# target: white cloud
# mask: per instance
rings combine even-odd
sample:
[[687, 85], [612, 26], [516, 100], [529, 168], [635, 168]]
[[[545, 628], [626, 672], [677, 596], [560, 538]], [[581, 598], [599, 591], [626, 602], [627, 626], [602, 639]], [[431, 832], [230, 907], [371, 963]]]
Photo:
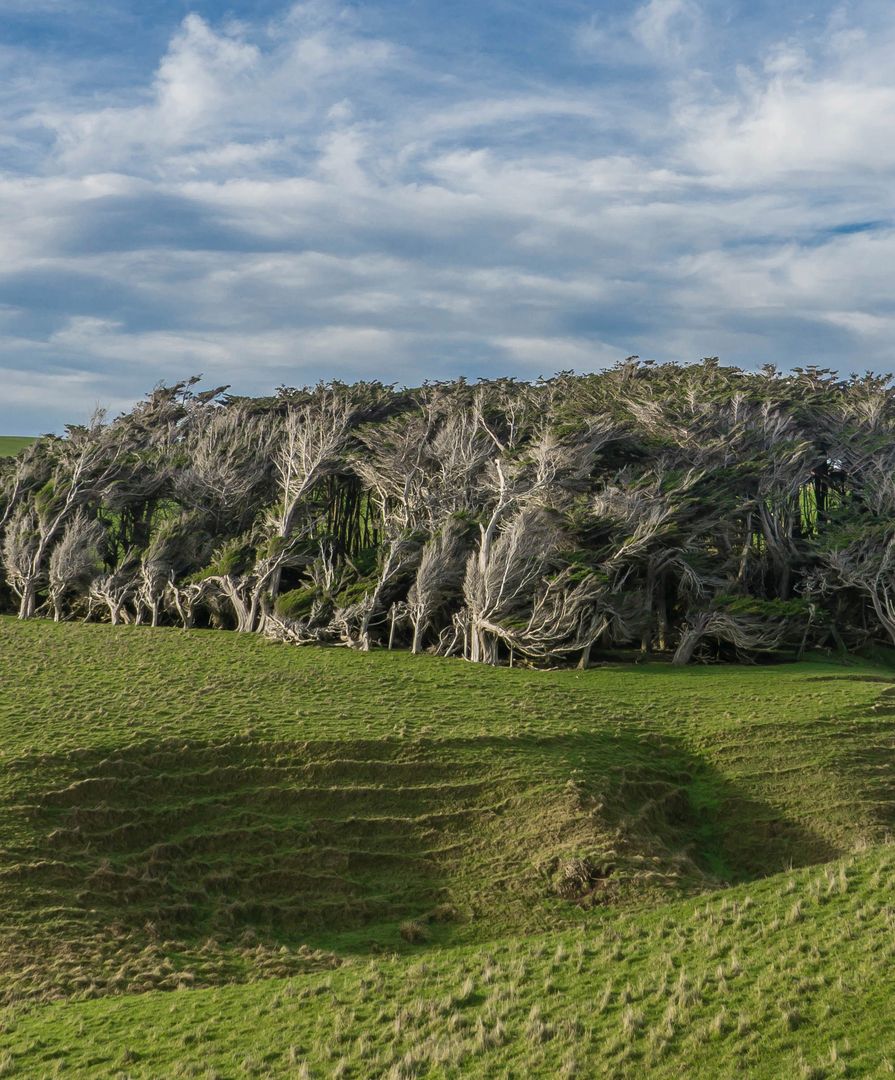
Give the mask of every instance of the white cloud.
[[215, 33], [199, 15], [191, 14], [185, 20], [159, 67], [155, 82], [156, 120], [163, 128], [165, 137], [175, 142], [193, 137], [206, 124], [220, 119], [220, 111], [230, 103], [239, 101], [249, 79], [258, 66], [260, 54], [255, 46], [226, 35]]
[[647, 62], [664, 66], [676, 66], [696, 54], [705, 42], [705, 24], [701, 8], [697, 0], [646, 0], [629, 14], [594, 14], [578, 25], [573, 33], [573, 47], [583, 55], [601, 58], [616, 64], [624, 63], [641, 65]]
[[842, 29], [820, 39], [813, 59], [803, 45], [786, 42], [771, 47], [760, 70], [744, 68], [737, 91], [718, 101], [688, 101], [679, 108], [677, 121], [684, 136], [683, 151], [689, 165], [716, 176], [720, 182], [736, 186], [773, 181], [811, 183], [811, 175], [838, 173], [856, 178], [888, 172], [895, 168], [895, 141], [890, 137], [895, 121], [895, 77], [891, 62], [895, 41], [895, 21], [891, 21], [870, 44], [863, 33], [851, 34]]
[[702, 28], [701, 12], [694, 0], [650, 0], [635, 11], [632, 21], [632, 35], [650, 53], [661, 61], [678, 60], [696, 51]]
[[758, 48], [731, 80], [728, 65], [711, 68], [711, 48], [722, 32], [692, 0], [651, 0], [623, 18], [588, 23], [578, 34], [605, 66], [616, 49], [620, 74], [598, 78], [584, 64], [581, 84], [492, 67], [466, 81], [427, 64], [405, 46], [363, 34], [362, 10], [308, 3], [265, 25], [213, 24], [191, 15], [173, 35], [153, 74], [125, 89], [91, 96], [60, 92], [66, 73], [39, 74], [27, 108], [19, 91], [0, 108], [0, 134], [29, 165], [0, 175], [0, 344], [22, 400], [38, 385], [55, 408], [91, 406], [104, 385], [116, 404], [157, 381], [199, 371], [248, 391], [335, 375], [418, 381], [427, 375], [495, 373], [549, 374], [552, 368], [593, 368], [630, 353], [681, 358], [727, 352], [731, 360], [795, 362], [792, 344], [829, 357], [849, 346], [862, 363], [885, 365], [892, 318], [889, 284], [895, 264], [893, 213], [895, 81], [888, 58], [895, 41], [895, 16], [869, 37], [844, 18]]
[[521, 367], [527, 375], [549, 377], [559, 371], [573, 369], [581, 371], [595, 370], [615, 363], [630, 355], [623, 350], [603, 342], [581, 341], [573, 338], [551, 337], [525, 337], [509, 335], [496, 338], [493, 343], [503, 350], [515, 369]]
[[[329, 96], [358, 76], [388, 67], [398, 53], [389, 43], [373, 40], [361, 42], [344, 36], [337, 26], [319, 27], [293, 38], [275, 38], [265, 51], [245, 36], [250, 29], [236, 22], [218, 30], [195, 13], [187, 16], [161, 59], [151, 85], [125, 105], [110, 105], [97, 109], [39, 108], [33, 118], [56, 134], [63, 167], [77, 171], [118, 168], [157, 174], [182, 164], [193, 169], [203, 161], [212, 165], [222, 143], [230, 146], [230, 165], [257, 159], [257, 148], [271, 148], [289, 132], [298, 132], [311, 121], [318, 122], [321, 95], [329, 107]], [[242, 160], [234, 153], [241, 146]]]

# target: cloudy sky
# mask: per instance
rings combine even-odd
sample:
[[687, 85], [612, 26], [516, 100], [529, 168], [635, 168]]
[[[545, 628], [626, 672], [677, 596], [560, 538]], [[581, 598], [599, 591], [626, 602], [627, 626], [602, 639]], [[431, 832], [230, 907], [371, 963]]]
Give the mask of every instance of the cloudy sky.
[[844, 370], [894, 370], [895, 7], [889, 2], [828, 3], [824, 0], [607, 0], [368, 0], [355, 4], [146, 0], [0, 0], [0, 433], [35, 433], [83, 418], [98, 403], [119, 410], [157, 383], [196, 373], [245, 393], [339, 377], [417, 383], [424, 378], [594, 370], [632, 353], [664, 360], [716, 355], [741, 365], [821, 363]]

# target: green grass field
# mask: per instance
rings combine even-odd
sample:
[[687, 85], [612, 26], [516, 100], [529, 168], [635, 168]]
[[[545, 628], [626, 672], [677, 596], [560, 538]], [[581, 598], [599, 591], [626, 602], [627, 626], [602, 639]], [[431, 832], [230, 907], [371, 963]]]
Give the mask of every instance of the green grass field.
[[34, 441], [34, 437], [10, 436], [0, 436], [0, 457], [9, 457], [14, 456], [27, 446]]
[[882, 1076], [895, 1065], [890, 967], [895, 953], [895, 849], [887, 845], [895, 814], [895, 671], [866, 662], [674, 669], [664, 664], [610, 665], [581, 672], [496, 669], [405, 653], [292, 648], [230, 633], [0, 620], [0, 1076], [644, 1076]]

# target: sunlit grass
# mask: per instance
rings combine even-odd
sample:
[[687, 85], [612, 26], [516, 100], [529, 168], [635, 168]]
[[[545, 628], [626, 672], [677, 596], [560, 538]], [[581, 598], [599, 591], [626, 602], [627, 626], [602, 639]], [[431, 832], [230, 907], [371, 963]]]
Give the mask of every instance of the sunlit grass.
[[895, 859], [885, 842], [893, 820], [891, 673], [866, 663], [675, 669], [663, 664], [612, 665], [581, 672], [492, 669], [420, 655], [285, 647], [230, 633], [0, 620], [0, 1002], [0, 1075], [167, 1076], [823, 1076], [885, 1074], [893, 1024], [885, 974], [895, 951], [892, 893]]
[[[391, 956], [352, 960], [332, 972], [225, 987], [56, 1004], [29, 1011], [10, 1006], [3, 1017], [6, 1075], [92, 1075], [232, 1077], [253, 1076], [680, 1076], [821, 1077], [883, 1075], [895, 1056], [895, 1003], [884, 971], [895, 959], [895, 913], [889, 901], [895, 881], [893, 850], [882, 846], [826, 867], [807, 869], [773, 878], [697, 900], [673, 903], [635, 914], [607, 912], [598, 924], [521, 939], [513, 937], [479, 946], [424, 950], [419, 957]], [[828, 892], [829, 879], [841, 876], [849, 887]], [[796, 900], [803, 908], [797, 925], [787, 916]]]

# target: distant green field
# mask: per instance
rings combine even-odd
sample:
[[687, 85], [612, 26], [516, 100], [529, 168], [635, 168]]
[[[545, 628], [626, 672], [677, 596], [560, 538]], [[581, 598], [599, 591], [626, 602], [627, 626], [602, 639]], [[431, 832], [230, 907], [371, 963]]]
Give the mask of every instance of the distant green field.
[[34, 441], [34, 437], [14, 436], [0, 436], [0, 457], [4, 457], [15, 456], [19, 451], [27, 446]]
[[866, 663], [674, 668], [658, 663], [557, 671], [491, 668], [428, 656], [280, 646], [235, 633], [2, 620], [0, 624], [0, 1003], [0, 1076], [466, 1076], [879, 1076], [895, 1060], [893, 1004], [885, 976], [895, 954], [895, 858], [886, 841], [895, 820], [895, 672]]

